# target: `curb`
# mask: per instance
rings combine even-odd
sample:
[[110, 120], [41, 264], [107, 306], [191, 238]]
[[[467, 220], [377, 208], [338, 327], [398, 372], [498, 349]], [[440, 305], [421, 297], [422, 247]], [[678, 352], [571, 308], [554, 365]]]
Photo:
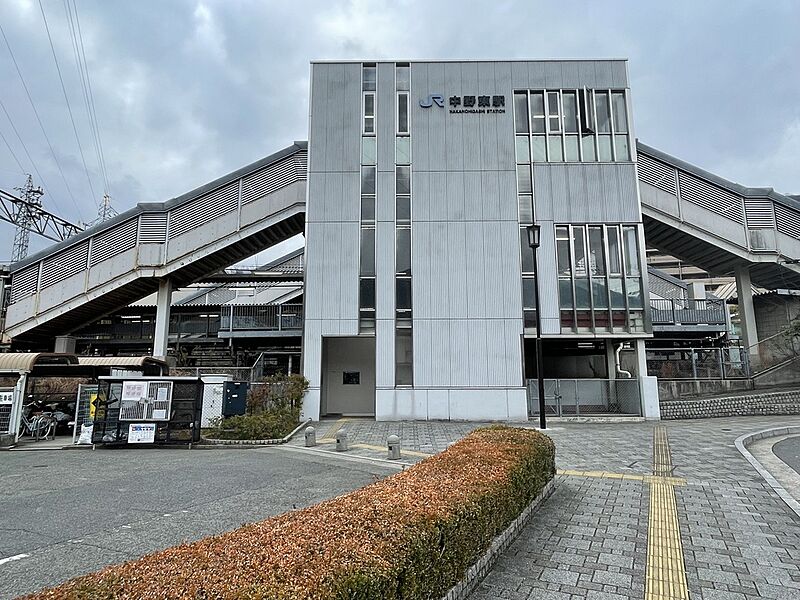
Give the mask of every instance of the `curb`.
[[552, 479], [546, 484], [540, 493], [504, 531], [495, 537], [487, 551], [474, 563], [469, 567], [463, 579], [453, 586], [440, 600], [465, 600], [477, 586], [486, 576], [503, 553], [517, 537], [532, 515], [545, 500], [553, 493], [557, 476], [555, 474]]
[[209, 438], [204, 438], [200, 444], [193, 445], [193, 448], [200, 449], [206, 449], [230, 446], [249, 448], [271, 445], [285, 444], [293, 438], [297, 433], [301, 429], [313, 420], [308, 419], [301, 423], [293, 430], [288, 434], [282, 438], [255, 440], [233, 440]]
[[744, 457], [759, 473], [778, 495], [797, 516], [800, 517], [800, 503], [783, 488], [783, 487], [761, 463], [747, 450], [747, 446], [756, 441], [767, 438], [785, 435], [800, 434], [800, 426], [790, 426], [786, 427], [768, 429], [749, 434], [745, 434], [739, 437], [735, 440], [735, 444], [738, 450]]

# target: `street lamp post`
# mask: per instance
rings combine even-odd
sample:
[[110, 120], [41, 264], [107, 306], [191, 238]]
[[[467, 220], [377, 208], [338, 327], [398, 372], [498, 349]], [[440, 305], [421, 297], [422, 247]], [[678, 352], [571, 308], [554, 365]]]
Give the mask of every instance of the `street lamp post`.
[[537, 251], [540, 245], [540, 226], [535, 224], [527, 227], [528, 242], [533, 254], [535, 299], [536, 311], [536, 349], [537, 375], [539, 410], [540, 424], [540, 429], [546, 429], [545, 400], [543, 369], [543, 359], [541, 329], [541, 312], [539, 290]]

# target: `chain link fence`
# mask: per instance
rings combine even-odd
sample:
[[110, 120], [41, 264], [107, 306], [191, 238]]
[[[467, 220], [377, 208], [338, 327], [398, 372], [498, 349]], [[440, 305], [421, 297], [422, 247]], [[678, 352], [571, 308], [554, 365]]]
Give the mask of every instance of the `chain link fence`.
[[[545, 379], [545, 415], [556, 416], [622, 415], [629, 416], [641, 416], [641, 397], [638, 379]], [[527, 380], [529, 415], [539, 415], [538, 383], [536, 379]]]

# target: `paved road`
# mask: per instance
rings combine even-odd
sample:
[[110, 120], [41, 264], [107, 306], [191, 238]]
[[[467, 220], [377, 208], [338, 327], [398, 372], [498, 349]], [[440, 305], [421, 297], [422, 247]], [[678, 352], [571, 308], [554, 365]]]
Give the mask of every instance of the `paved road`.
[[[9, 598], [45, 587], [112, 563], [117, 563], [185, 541], [198, 539], [347, 492], [395, 471], [384, 466], [299, 453], [279, 448], [244, 450], [131, 450], [0, 452], [0, 599]], [[3, 562], [3, 558], [27, 555], [17, 560]]]
[[774, 445], [772, 449], [775, 454], [796, 472], [800, 475], [800, 436], [793, 436]]

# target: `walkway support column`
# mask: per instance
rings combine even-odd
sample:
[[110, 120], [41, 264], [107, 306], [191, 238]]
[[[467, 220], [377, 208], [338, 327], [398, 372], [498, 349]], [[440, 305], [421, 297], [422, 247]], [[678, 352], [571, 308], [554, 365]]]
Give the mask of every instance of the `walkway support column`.
[[748, 265], [741, 265], [736, 267], [735, 272], [736, 285], [737, 289], [738, 309], [741, 327], [743, 341], [749, 352], [751, 359], [758, 359], [759, 353], [758, 344], [758, 337], [754, 309], [751, 279]]
[[156, 304], [156, 315], [153, 352], [153, 357], [165, 358], [167, 355], [171, 302], [171, 298], [173, 290], [173, 285], [172, 280], [168, 278], [164, 278], [159, 281]]
[[646, 352], [645, 340], [640, 338], [633, 341], [633, 345], [635, 349], [636, 361], [636, 376], [638, 376], [642, 415], [645, 419], [652, 420], [660, 420], [660, 407], [657, 377], [648, 375]]

